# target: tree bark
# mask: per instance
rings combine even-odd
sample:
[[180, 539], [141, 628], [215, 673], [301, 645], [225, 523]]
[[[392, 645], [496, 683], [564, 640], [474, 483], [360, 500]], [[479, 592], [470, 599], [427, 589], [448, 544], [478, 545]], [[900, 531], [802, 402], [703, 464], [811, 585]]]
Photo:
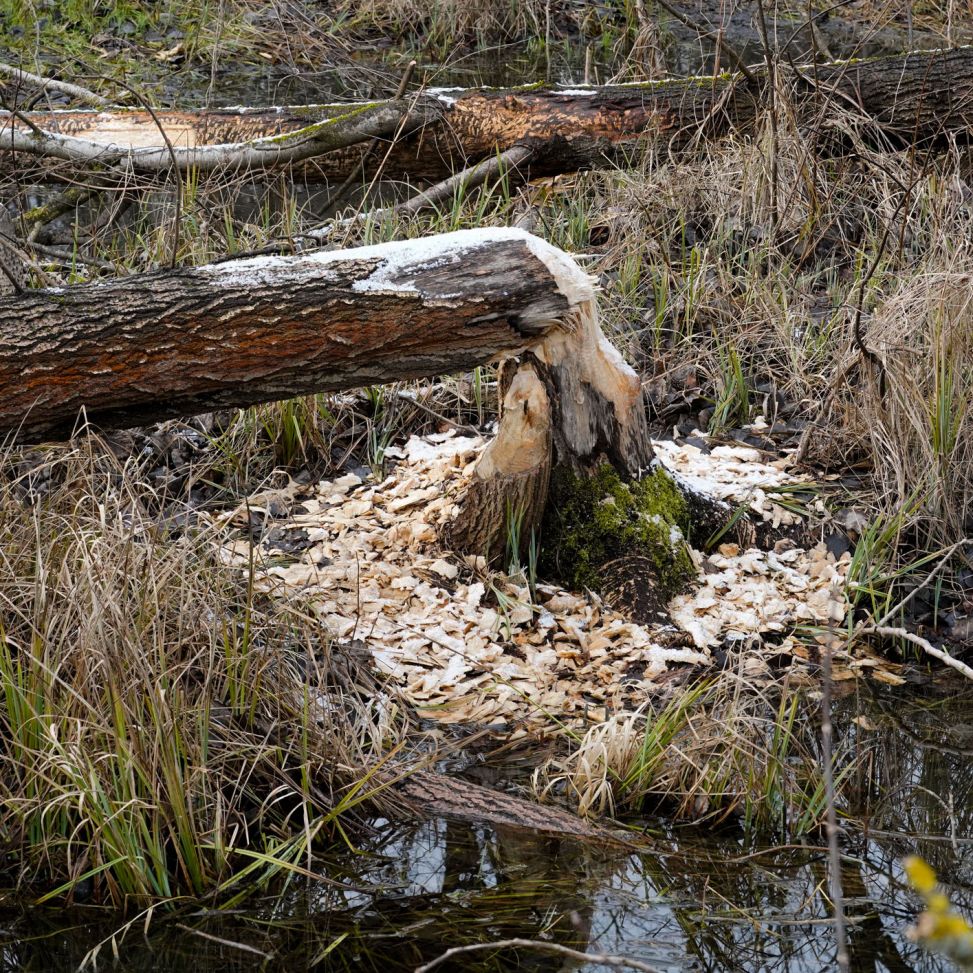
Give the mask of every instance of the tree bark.
[[612, 845], [634, 847], [637, 842], [626, 832], [611, 830], [586, 821], [574, 814], [551, 806], [539, 804], [457, 778], [420, 770], [389, 782], [392, 793], [408, 802], [409, 810], [427, 816], [443, 817], [447, 819], [519, 830], [527, 829], [544, 834], [581, 840], [595, 840]]
[[[362, 140], [402, 135], [368, 162], [366, 176], [380, 163], [387, 178], [437, 182], [459, 169], [517, 145], [531, 148], [531, 174], [554, 174], [618, 159], [647, 139], [666, 149], [684, 148], [704, 127], [708, 135], [750, 128], [759, 113], [766, 69], [754, 66], [752, 82], [739, 73], [623, 85], [553, 89], [531, 86], [505, 90], [484, 89], [431, 91], [407, 101], [352, 105], [155, 112], [174, 147], [179, 167], [261, 167], [312, 158], [319, 176], [339, 181], [362, 166]], [[831, 103], [837, 111], [856, 110], [885, 136], [904, 144], [917, 144], [969, 129], [973, 123], [973, 48], [966, 47], [778, 69], [782, 77], [790, 76], [812, 118]], [[43, 131], [59, 133], [46, 139], [30, 129], [25, 121], [0, 112], [0, 146], [24, 153], [87, 163], [108, 161], [158, 172], [173, 164], [154, 121], [145, 111], [121, 110], [116, 112], [70, 111], [28, 113], [24, 118]], [[294, 132], [299, 147], [274, 139]], [[416, 129], [406, 134], [400, 130], [405, 118]]]
[[103, 283], [25, 292], [0, 299], [0, 434], [23, 442], [69, 435], [83, 409], [91, 422], [104, 427], [130, 426], [177, 416], [313, 393], [455, 372], [521, 352], [572, 325], [573, 298], [550, 267], [558, 260], [580, 272], [562, 252], [520, 230], [468, 231], [345, 251], [315, 253], [297, 257], [263, 257], [195, 268], [136, 275]]

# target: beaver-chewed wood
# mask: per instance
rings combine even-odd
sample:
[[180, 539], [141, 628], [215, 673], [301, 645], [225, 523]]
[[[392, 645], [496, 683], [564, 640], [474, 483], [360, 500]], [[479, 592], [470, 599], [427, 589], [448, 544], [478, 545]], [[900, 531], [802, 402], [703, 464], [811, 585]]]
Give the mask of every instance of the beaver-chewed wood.
[[[508, 548], [513, 525], [523, 544], [542, 526], [553, 473], [583, 480], [599, 471], [633, 483], [647, 473], [653, 458], [640, 379], [600, 331], [594, 282], [569, 255], [522, 230], [500, 229], [452, 233], [425, 239], [295, 257], [265, 257], [64, 288], [23, 292], [0, 299], [0, 433], [21, 442], [68, 435], [82, 415], [99, 426], [126, 426], [218, 408], [452, 372], [502, 359], [509, 363], [499, 430], [479, 459], [444, 539], [455, 549], [495, 559]], [[670, 545], [670, 511], [651, 516], [633, 510], [634, 530], [615, 531], [610, 557], [639, 571], [613, 571], [612, 587], [622, 591], [621, 577], [640, 588], [653, 583], [645, 574], [646, 552], [663, 564]], [[592, 496], [580, 519], [621, 496]], [[665, 540], [661, 561], [657, 544], [647, 542], [642, 520]], [[599, 565], [592, 565], [591, 580], [600, 581]]]
[[564, 252], [550, 247], [542, 255], [568, 305], [561, 325], [533, 344], [522, 356], [508, 364], [498, 433], [478, 461], [465, 501], [448, 534], [452, 547], [495, 559], [503, 555], [515, 535], [523, 548], [542, 522], [552, 470], [566, 470], [584, 477], [600, 464], [608, 463], [625, 479], [638, 479], [647, 470], [654, 457], [646, 421], [646, 410], [640, 379], [602, 332], [598, 319], [596, 293], [592, 279]]
[[[365, 144], [375, 136], [388, 140], [382, 152], [370, 153], [367, 176], [380, 163], [385, 178], [436, 182], [467, 166], [515, 146], [530, 147], [532, 175], [560, 173], [622, 158], [640, 143], [649, 140], [660, 150], [684, 147], [704, 133], [710, 136], [751, 128], [764, 102], [765, 69], [757, 66], [747, 72], [633, 84], [552, 88], [536, 85], [510, 89], [443, 90], [387, 102], [274, 108], [159, 110], [153, 115], [139, 110], [31, 112], [24, 119], [0, 112], [0, 148], [100, 166], [119, 163], [122, 169], [166, 170], [175, 158], [180, 168], [236, 168], [288, 164], [313, 158], [318, 175], [340, 181], [361, 168]], [[779, 68], [801, 94], [801, 104], [818, 123], [829, 104], [836, 111], [857, 113], [870, 131], [907, 145], [967, 132], [973, 124], [973, 47], [963, 47]], [[172, 149], [160, 138], [157, 122], [166, 130]]]

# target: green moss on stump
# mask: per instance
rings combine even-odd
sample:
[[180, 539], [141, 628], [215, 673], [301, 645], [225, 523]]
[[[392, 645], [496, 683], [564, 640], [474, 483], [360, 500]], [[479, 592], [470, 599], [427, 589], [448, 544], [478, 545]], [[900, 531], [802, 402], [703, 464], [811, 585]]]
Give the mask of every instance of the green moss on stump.
[[695, 576], [695, 571], [684, 541], [689, 525], [689, 513], [685, 498], [663, 470], [657, 469], [639, 481], [624, 482], [610, 465], [604, 464], [587, 477], [561, 469], [553, 474], [542, 533], [541, 571], [548, 576], [553, 576], [577, 590], [586, 587], [597, 591], [602, 588], [602, 567], [621, 558], [647, 558], [655, 568], [655, 578], [645, 578], [646, 585], [654, 587], [661, 598], [668, 598], [684, 589]]

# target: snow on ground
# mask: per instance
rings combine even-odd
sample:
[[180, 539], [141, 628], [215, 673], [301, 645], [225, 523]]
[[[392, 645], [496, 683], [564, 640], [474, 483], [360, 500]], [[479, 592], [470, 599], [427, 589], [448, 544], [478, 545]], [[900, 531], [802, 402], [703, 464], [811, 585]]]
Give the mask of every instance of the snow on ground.
[[[701, 582], [697, 592], [679, 597], [670, 605], [679, 629], [636, 625], [589, 593], [572, 593], [550, 585], [538, 585], [534, 602], [525, 581], [486, 570], [482, 558], [458, 557], [437, 547], [438, 530], [453, 518], [476, 459], [487, 440], [446, 434], [410, 439], [392, 473], [380, 484], [351, 474], [323, 483], [263, 540], [256, 554], [261, 588], [293, 592], [310, 603], [338, 640], [358, 640], [370, 648], [377, 667], [391, 676], [424, 715], [446, 722], [536, 729], [557, 720], [603, 719], [612, 710], [641, 702], [665, 668], [675, 664], [707, 664], [710, 649], [726, 637], [756, 639], [763, 632], [785, 632], [795, 624], [825, 621], [831, 589], [841, 583], [844, 568], [823, 550], [738, 551], [730, 544], [708, 557], [697, 554]], [[714, 451], [703, 461], [683, 448], [659, 442], [656, 446], [666, 467], [697, 484], [704, 480], [731, 501], [785, 481], [783, 472], [745, 456]], [[227, 545], [227, 557], [243, 566], [250, 559], [249, 541], [239, 540]], [[743, 495], [731, 492], [733, 479], [742, 485]]]

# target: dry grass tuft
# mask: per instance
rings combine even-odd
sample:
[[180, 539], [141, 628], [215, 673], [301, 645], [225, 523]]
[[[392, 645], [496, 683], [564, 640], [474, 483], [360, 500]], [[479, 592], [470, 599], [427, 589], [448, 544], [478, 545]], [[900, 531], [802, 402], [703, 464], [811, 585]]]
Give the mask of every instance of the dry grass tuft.
[[970, 502], [973, 497], [973, 440], [970, 411], [973, 394], [973, 314], [971, 310], [973, 267], [968, 258], [956, 260], [957, 270], [946, 269], [947, 260], [902, 282], [875, 310], [869, 325], [869, 336], [879, 361], [865, 376], [867, 396], [853, 398], [860, 408], [855, 416], [868, 431], [876, 485], [884, 495], [901, 500], [914, 494], [921, 511], [923, 533], [932, 544], [954, 541], [968, 534]]
[[550, 19], [550, 6], [541, 0], [441, 0], [433, 5], [419, 0], [339, 0], [337, 7], [338, 15], [348, 17], [352, 26], [361, 25], [388, 36], [423, 36], [427, 48], [449, 52], [458, 45], [472, 41], [476, 47], [498, 42], [545, 35], [545, 23]]
[[[801, 710], [808, 700], [775, 684], [760, 690], [742, 668], [690, 690], [683, 689], [668, 703], [648, 703], [633, 712], [623, 713], [593, 727], [583, 738], [576, 740], [567, 756], [553, 760], [535, 774], [535, 788], [541, 796], [564, 792], [583, 815], [633, 813], [661, 805], [674, 810], [675, 817], [696, 821], [737, 819], [747, 828], [795, 836], [819, 829], [826, 809], [816, 728]], [[849, 771], [847, 764], [839, 778], [839, 785]]]
[[93, 438], [51, 452], [5, 456], [4, 468], [16, 471], [0, 485], [0, 828], [0, 843], [20, 882], [67, 892], [83, 878], [93, 878], [98, 896], [117, 902], [186, 894], [245, 894], [271, 877], [308, 863], [313, 849], [336, 838], [362, 802], [382, 803], [375, 773], [404, 743], [406, 726], [394, 696], [351, 660], [299, 606], [260, 605], [239, 575], [216, 562], [205, 524], [177, 528], [156, 513], [153, 495], [132, 463], [121, 464]]

